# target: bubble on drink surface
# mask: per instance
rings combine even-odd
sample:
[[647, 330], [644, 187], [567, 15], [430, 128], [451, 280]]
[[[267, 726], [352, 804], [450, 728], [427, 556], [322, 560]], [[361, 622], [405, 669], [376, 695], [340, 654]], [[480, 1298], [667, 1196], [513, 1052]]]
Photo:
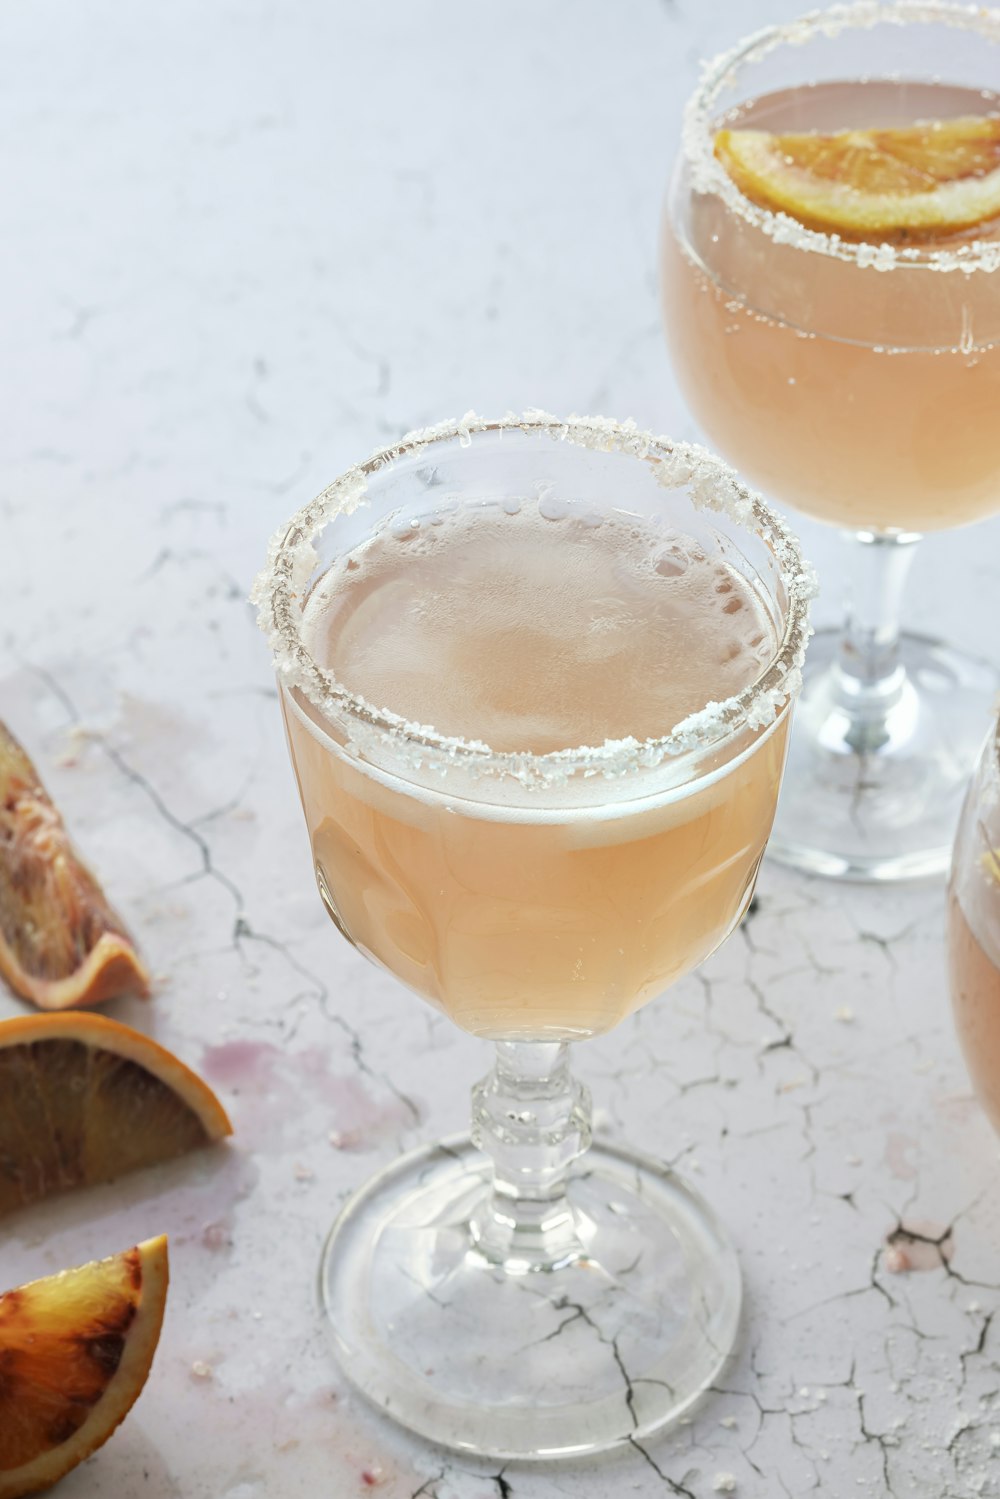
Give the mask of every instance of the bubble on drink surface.
[[419, 529], [419, 519], [414, 517], [397, 517], [390, 524], [390, 533], [395, 540], [407, 540], [416, 535]]
[[539, 514], [548, 521], [560, 521], [566, 518], [570, 512], [570, 503], [548, 491], [540, 493], [538, 504]]
[[656, 560], [654, 566], [656, 572], [660, 577], [671, 578], [683, 576], [688, 570], [689, 562], [687, 558], [679, 549], [671, 548], [661, 554]]
[[512, 516], [518, 515], [522, 508], [522, 502], [519, 498], [512, 496], [506, 496], [502, 501], [502, 508], [507, 515]]

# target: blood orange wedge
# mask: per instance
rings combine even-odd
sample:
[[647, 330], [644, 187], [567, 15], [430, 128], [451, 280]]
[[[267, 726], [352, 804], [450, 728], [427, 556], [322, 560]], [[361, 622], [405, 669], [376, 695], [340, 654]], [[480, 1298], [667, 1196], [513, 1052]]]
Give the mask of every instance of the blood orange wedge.
[[174, 1055], [137, 1031], [94, 1013], [72, 1012], [55, 1015], [32, 1015], [0, 1021], [0, 1214], [63, 1189], [106, 1181], [218, 1140], [233, 1132], [227, 1114], [210, 1088]]
[[0, 722], [0, 973], [17, 993], [48, 1010], [96, 1003], [127, 993], [149, 994], [149, 977], [124, 926], [110, 906], [98, 882], [81, 861], [71, 843], [60, 814], [46, 792], [27, 753]]
[[159, 1339], [168, 1287], [167, 1238], [159, 1237], [107, 1259], [30, 1283], [0, 1296], [0, 1499], [16, 1499], [48, 1487], [106, 1442], [130, 1410], [146, 1382]]
[[754, 130], [720, 130], [715, 137], [714, 153], [743, 194], [762, 207], [788, 214], [807, 227], [857, 240], [902, 241], [944, 237], [985, 224], [1000, 215], [1000, 116], [971, 116], [895, 129], [850, 130], [832, 134], [775, 134]]

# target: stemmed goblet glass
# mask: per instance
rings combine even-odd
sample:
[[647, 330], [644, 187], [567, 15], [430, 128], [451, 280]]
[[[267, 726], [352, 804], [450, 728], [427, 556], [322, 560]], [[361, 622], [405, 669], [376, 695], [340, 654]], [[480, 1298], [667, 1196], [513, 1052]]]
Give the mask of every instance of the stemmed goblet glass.
[[[709, 439], [769, 496], [849, 533], [849, 612], [843, 631], [820, 631], [812, 647], [770, 850], [790, 864], [827, 876], [882, 880], [924, 876], [946, 870], [959, 807], [1000, 680], [994, 667], [929, 637], [899, 631], [902, 588], [922, 533], [974, 522], [1000, 509], [1000, 218], [938, 239], [919, 231], [853, 238], [815, 220], [809, 225], [744, 194], [715, 152], [719, 128], [788, 136], [927, 125], [932, 154], [935, 130], [958, 118], [977, 141], [973, 187], [983, 195], [1000, 171], [1000, 11], [936, 0], [859, 0], [760, 31], [709, 65], [686, 111], [682, 152], [674, 174], [663, 233], [663, 300], [669, 348], [685, 399]], [[913, 170], [919, 192], [934, 186], [933, 172]], [[851, 189], [833, 185], [828, 200], [842, 202]]]
[[995, 1129], [1000, 1130], [1000, 719], [990, 731], [968, 790], [955, 841], [948, 897], [948, 942], [952, 1005], [956, 1028], [976, 1095]]
[[[412, 435], [342, 476], [279, 532], [255, 593], [276, 660], [284, 717], [324, 905], [348, 940], [473, 1034], [495, 1042], [495, 1066], [473, 1091], [473, 1131], [406, 1154], [359, 1189], [334, 1226], [321, 1263], [321, 1298], [346, 1375], [373, 1401], [406, 1427], [453, 1448], [505, 1457], [552, 1458], [600, 1450], [645, 1434], [682, 1412], [716, 1374], [736, 1337], [741, 1297], [737, 1258], [711, 1208], [658, 1158], [606, 1142], [591, 1142], [590, 1096], [569, 1070], [567, 1044], [605, 1032], [700, 961], [730, 933], [747, 907], [773, 815], [806, 638], [809, 578], [796, 542], [778, 517], [708, 453], [598, 418], [564, 421], [536, 413], [489, 422], [471, 417]], [[652, 620], [622, 616], [632, 584], [681, 631], [677, 671], [703, 660], [692, 711], [649, 732], [649, 707], [671, 673], [658, 656], [647, 671]], [[344, 679], [347, 658], [395, 671], [394, 702], [375, 704]], [[552, 697], [576, 721], [617, 726], [588, 746], [545, 739]], [[426, 643], [458, 573], [468, 582], [469, 612], [448, 615], [437, 662]], [[505, 726], [500, 744], [483, 742], [475, 712], [485, 694]], [[643, 670], [607, 669], [609, 641], [624, 642]], [[639, 733], [621, 733], [612, 709], [624, 701]], [[558, 669], [543, 693], [539, 665], [556, 648]], [[430, 727], [421, 700], [444, 716]], [[726, 651], [697, 656], [725, 636]]]

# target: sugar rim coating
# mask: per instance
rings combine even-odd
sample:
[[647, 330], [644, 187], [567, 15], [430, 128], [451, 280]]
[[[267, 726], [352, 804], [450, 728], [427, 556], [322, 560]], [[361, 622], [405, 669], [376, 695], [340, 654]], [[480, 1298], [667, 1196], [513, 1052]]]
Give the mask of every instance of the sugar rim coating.
[[[490, 420], [472, 414], [413, 432], [344, 473], [277, 531], [270, 544], [266, 564], [254, 582], [250, 600], [259, 606], [258, 622], [270, 645], [279, 677], [286, 687], [299, 689], [326, 719], [348, 715], [353, 743], [375, 742], [393, 747], [405, 763], [444, 771], [457, 764], [477, 774], [511, 777], [525, 785], [557, 784], [576, 772], [616, 776], [712, 745], [742, 730], [767, 727], [799, 689], [806, 642], [809, 636], [808, 605], [816, 590], [814, 573], [785, 523], [759, 496], [745, 487], [730, 467], [699, 446], [660, 438], [638, 429], [633, 420], [620, 423], [604, 417], [569, 417], [566, 421], [537, 410]], [[432, 444], [456, 440], [469, 447], [475, 434], [508, 430], [547, 433], [552, 440], [655, 462], [657, 480], [667, 488], [688, 487], [695, 508], [719, 511], [765, 540], [774, 555], [788, 596], [784, 630], [773, 660], [755, 682], [736, 696], [708, 704], [676, 725], [668, 736], [640, 741], [632, 737], [536, 755], [521, 751], [496, 752], [485, 743], [441, 735], [433, 726], [413, 723], [351, 691], [314, 660], [302, 641], [300, 601], [318, 560], [312, 541], [337, 515], [352, 513], [365, 499], [370, 477], [404, 456]]]
[[849, 28], [870, 28], [883, 23], [898, 25], [937, 23], [980, 33], [985, 40], [1000, 44], [1000, 9], [936, 0], [857, 0], [806, 14], [790, 22], [761, 29], [703, 65], [701, 84], [685, 107], [682, 140], [695, 191], [717, 195], [735, 213], [767, 234], [774, 242], [885, 272], [905, 265], [941, 272], [992, 272], [1000, 269], [1000, 242], [973, 240], [952, 249], [848, 241], [836, 234], [809, 229], [790, 215], [760, 207], [743, 194], [714, 154], [716, 100], [739, 70], [760, 60], [781, 45], [798, 46], [818, 36], [833, 38]]

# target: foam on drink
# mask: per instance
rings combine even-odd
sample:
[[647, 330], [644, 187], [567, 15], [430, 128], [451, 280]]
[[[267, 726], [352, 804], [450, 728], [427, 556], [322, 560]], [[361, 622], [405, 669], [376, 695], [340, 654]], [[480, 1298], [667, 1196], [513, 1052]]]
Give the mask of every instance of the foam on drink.
[[364, 699], [448, 736], [480, 740], [496, 751], [549, 752], [629, 737], [644, 739], [665, 736], [685, 717], [750, 685], [775, 653], [774, 629], [747, 579], [692, 538], [622, 515], [604, 514], [543, 499], [512, 512], [499, 505], [467, 507], [412, 523], [389, 525], [330, 569], [306, 606], [302, 637], [313, 658]]

